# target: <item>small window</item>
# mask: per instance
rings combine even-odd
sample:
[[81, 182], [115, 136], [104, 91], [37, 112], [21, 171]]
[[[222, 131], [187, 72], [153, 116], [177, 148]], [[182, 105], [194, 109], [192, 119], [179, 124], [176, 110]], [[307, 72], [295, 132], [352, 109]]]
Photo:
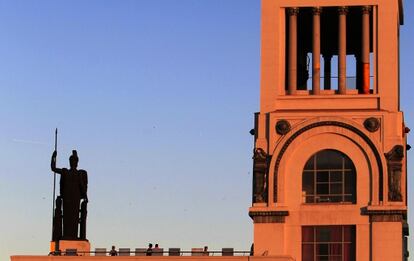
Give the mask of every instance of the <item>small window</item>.
[[351, 160], [344, 154], [335, 150], [322, 150], [311, 157], [305, 165], [302, 177], [302, 188], [305, 203], [356, 203], [356, 175], [355, 168]]
[[330, 261], [355, 261], [355, 226], [304, 226], [302, 229], [302, 261], [319, 261], [323, 260]]

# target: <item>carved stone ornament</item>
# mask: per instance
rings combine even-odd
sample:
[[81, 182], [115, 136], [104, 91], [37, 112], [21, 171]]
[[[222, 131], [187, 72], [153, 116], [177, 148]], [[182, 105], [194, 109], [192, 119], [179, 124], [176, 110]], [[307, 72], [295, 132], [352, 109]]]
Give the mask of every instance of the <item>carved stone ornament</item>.
[[268, 163], [268, 156], [266, 152], [261, 148], [257, 148], [254, 152], [253, 161], [253, 203], [263, 203], [267, 202], [267, 185]]
[[402, 170], [404, 154], [404, 147], [401, 145], [395, 145], [389, 152], [385, 154], [387, 160], [388, 174], [388, 197], [389, 201], [402, 201], [401, 186], [401, 182]]
[[364, 126], [368, 131], [372, 132], [376, 132], [380, 127], [380, 123], [378, 119], [373, 117], [370, 117], [364, 121]]
[[363, 6], [361, 9], [362, 13], [365, 14], [370, 14], [371, 10], [372, 10], [371, 6]]
[[278, 120], [276, 124], [276, 132], [280, 135], [284, 135], [288, 133], [291, 129], [291, 127], [290, 123], [286, 120]]
[[253, 219], [254, 223], [285, 223], [285, 217], [289, 215], [289, 211], [249, 211], [249, 216]]
[[348, 7], [344, 6], [342, 6], [338, 8], [338, 13], [341, 15], [346, 15], [348, 12]]
[[322, 8], [320, 7], [315, 7], [313, 8], [312, 9], [313, 15], [320, 15], [322, 11]]
[[404, 210], [368, 210], [366, 207], [361, 209], [361, 215], [369, 215], [370, 217], [370, 222], [403, 222], [406, 217], [408, 211]]
[[297, 16], [299, 12], [299, 8], [293, 7], [292, 8], [288, 8], [288, 15], [292, 15]]

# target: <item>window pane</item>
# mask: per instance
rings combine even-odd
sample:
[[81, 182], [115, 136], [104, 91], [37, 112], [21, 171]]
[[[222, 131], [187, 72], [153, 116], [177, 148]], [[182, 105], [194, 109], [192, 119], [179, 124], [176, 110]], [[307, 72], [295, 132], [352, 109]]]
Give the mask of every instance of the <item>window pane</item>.
[[348, 157], [344, 155], [345, 156], [344, 159], [344, 168], [347, 169], [354, 169], [354, 166], [352, 162]]
[[352, 242], [354, 237], [354, 227], [352, 226], [343, 226], [344, 234], [344, 241], [347, 242]]
[[312, 227], [302, 227], [302, 241], [305, 242], [314, 242], [314, 228]]
[[341, 183], [339, 184], [331, 184], [330, 190], [330, 194], [342, 194], [342, 185]]
[[330, 196], [317, 196], [316, 198], [316, 202], [323, 203], [330, 202]]
[[303, 191], [307, 192], [306, 193], [306, 195], [313, 194], [314, 194], [314, 173], [312, 172], [304, 172], [303, 177], [303, 186], [302, 184]]
[[331, 256], [329, 259], [329, 261], [342, 261], [342, 256]]
[[342, 244], [340, 243], [336, 244], [330, 244], [329, 247], [329, 255], [337, 256], [341, 256], [342, 252]]
[[314, 244], [303, 244], [302, 247], [302, 260], [305, 261], [314, 261]]
[[314, 156], [310, 158], [305, 165], [304, 169], [307, 170], [313, 170], [314, 168], [314, 162], [315, 158]]
[[317, 227], [316, 232], [316, 238], [317, 242], [329, 242], [330, 240], [330, 228], [328, 227]]
[[316, 176], [317, 174], [317, 182], [328, 182], [329, 180], [329, 172], [327, 171], [317, 171]]
[[333, 242], [342, 242], [342, 226], [331, 226], [330, 229], [330, 241]]
[[329, 248], [328, 246], [330, 245], [326, 244], [318, 244], [317, 247], [317, 255], [327, 255], [329, 254], [328, 250]]
[[324, 150], [319, 152], [316, 156], [317, 166], [318, 169], [342, 169], [343, 159], [342, 155], [338, 152], [333, 150]]
[[329, 198], [329, 202], [343, 202], [343, 196], [330, 196]]
[[317, 194], [321, 195], [328, 194], [329, 194], [329, 184], [317, 184]]
[[355, 184], [355, 176], [354, 172], [345, 172], [345, 193], [348, 194], [354, 194]]
[[331, 171], [330, 174], [330, 181], [333, 182], [341, 182], [342, 180], [342, 171]]
[[355, 196], [353, 195], [351, 196], [345, 196], [344, 202], [348, 202], [355, 203], [356, 201]]
[[354, 261], [355, 259], [355, 250], [353, 246], [353, 244], [344, 244], [344, 250], [343, 257], [343, 261]]

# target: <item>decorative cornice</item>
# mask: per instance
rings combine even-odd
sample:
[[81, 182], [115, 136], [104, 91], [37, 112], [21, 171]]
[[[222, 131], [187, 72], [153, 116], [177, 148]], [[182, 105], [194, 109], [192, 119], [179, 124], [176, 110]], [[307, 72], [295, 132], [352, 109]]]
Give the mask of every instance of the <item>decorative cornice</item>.
[[284, 223], [285, 221], [285, 217], [289, 215], [289, 211], [249, 211], [249, 216], [253, 219], [254, 223]]
[[370, 218], [370, 222], [400, 222], [404, 221], [407, 214], [407, 210], [369, 210], [366, 208], [362, 208], [361, 211], [361, 215], [368, 215]]

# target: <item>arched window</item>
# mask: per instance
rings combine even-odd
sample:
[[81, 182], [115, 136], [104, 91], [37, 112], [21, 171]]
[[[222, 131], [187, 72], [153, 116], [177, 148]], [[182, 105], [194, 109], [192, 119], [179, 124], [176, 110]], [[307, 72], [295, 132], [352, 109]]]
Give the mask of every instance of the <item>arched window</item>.
[[304, 202], [309, 203], [336, 203], [341, 202], [356, 203], [356, 173], [354, 165], [350, 159], [344, 154], [335, 150], [322, 150], [313, 155], [306, 163], [303, 171], [302, 182], [302, 187]]

